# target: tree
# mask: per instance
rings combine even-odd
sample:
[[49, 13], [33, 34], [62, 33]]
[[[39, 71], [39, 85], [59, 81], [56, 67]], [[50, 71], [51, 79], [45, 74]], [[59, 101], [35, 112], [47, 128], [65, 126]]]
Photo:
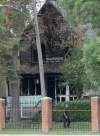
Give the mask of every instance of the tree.
[[[2, 0], [0, 3], [0, 10], [3, 12], [0, 12], [1, 13], [0, 20], [0, 27], [1, 25], [0, 32], [0, 42], [1, 40], [0, 47], [0, 61], [1, 67], [0, 76], [1, 74], [0, 78], [2, 82], [2, 85], [0, 81], [1, 88], [3, 83], [5, 87], [5, 82], [9, 83], [11, 91], [12, 99], [12, 110], [11, 115], [13, 120], [15, 120], [19, 119], [19, 112], [16, 111], [17, 105], [19, 101], [19, 84], [17, 72], [18, 68], [17, 64], [18, 56], [19, 44], [18, 42], [22, 32], [23, 32], [25, 26], [25, 22], [28, 20], [26, 7], [27, 3], [26, 4], [25, 6], [25, 2], [23, 7], [22, 1], [10, 0], [12, 1], [6, 1]], [[24, 10], [24, 14], [23, 12]], [[15, 98], [16, 96], [16, 100]]]
[[76, 25], [74, 24], [78, 25], [76, 24], [76, 19], [74, 15], [74, 12], [73, 12], [76, 1], [74, 0], [58, 0], [58, 5], [62, 6], [60, 7], [63, 8], [66, 14], [65, 15], [67, 21], [69, 21], [72, 25]]
[[[9, 0], [11, 1], [2, 0], [0, 3], [0, 7], [2, 7], [2, 13], [0, 12], [2, 14], [1, 19], [0, 26], [4, 26], [0, 28], [0, 39], [2, 36], [2, 42], [0, 46], [1, 48], [2, 55], [1, 59], [2, 63], [2, 70], [1, 74], [3, 74], [1, 78], [10, 82], [10, 90], [12, 98], [12, 110], [11, 115], [13, 120], [15, 120], [19, 119], [18, 114], [18, 113], [15, 106], [18, 106], [19, 98], [19, 84], [17, 70], [18, 72], [18, 61], [19, 43], [14, 41], [19, 41], [20, 39], [21, 34], [22, 34], [26, 24], [31, 20], [29, 20], [29, 16], [30, 8], [34, 5], [30, 5], [32, 4], [30, 0]], [[42, 87], [42, 92], [44, 91], [43, 95], [45, 95], [45, 88]], [[38, 34], [35, 35], [38, 36], [37, 42], [40, 42], [38, 41], [39, 37], [39, 31]], [[42, 84], [43, 82], [43, 78], [42, 79]], [[41, 57], [40, 54], [39, 57]], [[5, 57], [8, 56], [10, 57]], [[43, 76], [43, 74], [41, 75]], [[16, 100], [15, 98], [16, 96]], [[37, 26], [36, 27], [37, 29]], [[41, 67], [41, 64], [40, 65]], [[42, 85], [43, 87], [43, 84]]]
[[[0, 30], [0, 64], [2, 68], [0, 72], [0, 75], [2, 74], [2, 76], [0, 76], [0, 77], [2, 81], [3, 78], [4, 82], [5, 83], [8, 78], [9, 82], [12, 78], [12, 75], [15, 75], [13, 74], [10, 74], [10, 70], [11, 72], [12, 70], [14, 74], [14, 71], [13, 64], [12, 62], [13, 58], [12, 56], [13, 50], [15, 47], [17, 43], [17, 38], [12, 35], [10, 31], [12, 29], [9, 29], [7, 22], [7, 16], [5, 14], [5, 10], [4, 8], [0, 8], [0, 12], [1, 10], [0, 15], [1, 13], [0, 20], [0, 27], [1, 25]], [[7, 72], [8, 70], [9, 72]]]
[[[8, 1], [4, 0], [1, 0], [0, 3], [0, 49], [3, 50], [0, 52], [2, 53], [2, 57], [0, 59], [3, 58], [6, 53], [8, 54], [9, 50], [7, 53], [6, 48], [7, 48], [11, 49], [10, 54], [11, 52], [12, 49], [13, 50], [13, 46], [15, 46], [16, 42], [13, 41], [18, 41], [18, 38], [19, 40], [21, 34], [23, 31], [25, 25], [23, 24], [27, 24], [26, 23], [29, 18], [28, 16], [28, 12], [26, 8], [26, 7], [29, 2], [25, 0], [18, 0], [20, 1], [12, 0]], [[6, 52], [2, 52], [3, 51], [5, 51]], [[7, 57], [6, 59], [8, 59]]]
[[100, 28], [100, 15], [99, 17], [100, 11], [100, 1], [96, 0], [58, 0], [58, 2], [66, 11], [66, 17], [68, 20], [69, 21], [73, 24], [76, 24], [77, 25], [81, 23], [81, 24], [92, 23], [93, 25], [93, 27], [98, 28]]
[[[76, 61], [74, 63], [74, 57], [72, 62], [71, 60], [71, 64], [69, 60], [65, 61], [64, 65], [65, 75], [64, 75], [66, 80], [71, 80], [70, 82], [74, 81], [72, 82], [82, 81], [81, 83], [87, 88], [94, 88], [92, 87], [99, 88], [100, 86], [100, 78], [99, 80], [100, 74], [100, 61], [99, 57], [100, 51], [100, 47], [99, 43], [100, 39], [99, 34], [100, 36], [100, 15], [99, 17], [100, 11], [99, 9], [100, 5], [100, 1], [96, 0], [90, 1], [92, 0], [61, 0], [63, 1], [58, 0], [59, 4], [66, 10], [66, 19], [74, 26], [78, 26], [83, 32], [83, 37], [82, 48], [83, 54], [81, 57], [81, 63], [82, 69], [81, 68], [78, 62], [80, 62], [79, 60], [80, 59], [76, 57]], [[78, 74], [81, 70], [83, 71], [82, 73]], [[81, 75], [82, 78], [80, 78], [83, 80], [79, 80]], [[78, 86], [78, 84], [75, 85]], [[68, 68], [68, 72], [67, 70]], [[78, 78], [75, 78], [76, 77]]]
[[88, 79], [89, 80], [91, 84], [91, 88], [94, 88], [98, 90], [100, 89], [100, 37], [95, 37], [97, 38], [87, 39], [87, 40], [84, 45], [83, 50], [84, 54], [83, 52], [83, 61], [85, 65], [85, 69]]
[[[9, 67], [14, 69], [11, 69], [14, 73], [17, 69], [17, 65], [15, 65], [12, 63], [17, 61], [17, 59], [18, 45], [19, 45], [18, 41], [20, 40], [20, 37], [25, 27], [25, 26], [29, 20], [29, 12], [26, 7], [27, 7], [27, 4], [29, 4], [29, 1], [23, 0], [18, 0], [20, 1], [14, 0], [7, 1], [5, 0], [1, 0], [0, 3], [0, 63], [2, 66], [3, 70], [5, 69], [6, 71], [2, 73], [4, 74], [2, 76], [6, 79], [7, 78], [9, 81], [13, 78], [9, 78], [13, 76], [9, 75], [11, 74], [8, 74], [6, 78], [6, 76], [7, 72], [7, 67], [9, 72]], [[14, 61], [15, 57], [13, 55], [16, 55], [16, 61], [15, 59]], [[15, 76], [16, 74], [17, 73], [13, 74]], [[8, 78], [8, 75], [10, 76]]]
[[67, 84], [71, 87], [73, 87], [75, 92], [76, 93], [78, 97], [80, 97], [82, 93], [83, 83], [85, 83], [86, 75], [84, 69], [84, 63], [82, 61], [83, 56], [83, 52], [81, 47], [75, 46], [77, 47], [73, 47], [70, 51], [69, 56], [67, 52], [66, 57], [66, 58], [64, 63], [61, 69], [62, 73], [63, 73], [63, 77], [66, 83]]

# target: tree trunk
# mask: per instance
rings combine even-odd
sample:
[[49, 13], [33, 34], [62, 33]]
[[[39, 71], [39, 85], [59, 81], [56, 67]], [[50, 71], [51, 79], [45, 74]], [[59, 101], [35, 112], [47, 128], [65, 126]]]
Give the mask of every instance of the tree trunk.
[[[20, 70], [20, 64], [19, 55], [20, 49], [19, 51], [19, 46], [18, 44], [18, 49], [13, 51], [13, 61], [15, 73], [14, 72], [15, 76], [15, 80], [13, 81], [11, 81], [10, 88], [10, 90], [12, 98], [12, 105], [11, 103], [12, 108], [11, 115], [11, 119], [14, 121], [18, 121], [20, 118], [20, 107], [19, 103], [20, 89], [20, 81], [19, 76], [21, 75], [18, 75], [18, 74]], [[20, 12], [20, 14], [18, 18], [19, 18], [18, 23], [19, 21], [18, 30], [18, 31], [19, 36], [18, 34], [19, 38], [23, 32], [23, 31], [25, 27], [24, 17], [22, 13], [24, 9], [23, 8], [26, 8], [22, 5], [18, 5], [21, 7], [19, 8], [22, 8], [22, 12]]]
[[16, 79], [17, 80], [12, 81], [10, 85], [10, 87], [11, 91], [10, 89], [11, 93], [10, 91], [12, 97], [11, 108], [11, 117], [10, 115], [11, 119], [11, 120], [16, 121], [18, 121], [20, 119], [20, 115], [19, 102], [19, 83], [17, 82], [20, 82]]

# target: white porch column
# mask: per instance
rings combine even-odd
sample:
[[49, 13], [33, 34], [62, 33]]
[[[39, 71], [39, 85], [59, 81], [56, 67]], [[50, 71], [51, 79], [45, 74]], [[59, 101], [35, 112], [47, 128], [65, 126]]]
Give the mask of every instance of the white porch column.
[[30, 81], [28, 77], [27, 81], [28, 79], [28, 97], [29, 95], [29, 88], [30, 90], [29, 85], [30, 85], [29, 81]]
[[55, 103], [57, 103], [57, 95], [56, 84], [56, 75], [54, 79], [55, 81]]
[[70, 100], [70, 96], [68, 95], [70, 95], [69, 91], [69, 87], [70, 86], [66, 85], [66, 101], [69, 101]]

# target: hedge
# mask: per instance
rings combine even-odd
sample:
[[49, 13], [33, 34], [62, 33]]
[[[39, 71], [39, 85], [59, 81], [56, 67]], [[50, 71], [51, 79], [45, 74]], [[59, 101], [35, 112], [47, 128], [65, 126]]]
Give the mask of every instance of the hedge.
[[68, 109], [71, 121], [76, 122], [80, 122], [78, 121], [83, 122], [88, 121], [88, 123], [91, 119], [91, 110], [90, 101], [78, 101], [74, 102], [76, 101], [73, 101], [69, 102], [58, 104], [53, 108], [53, 121], [60, 122], [63, 120], [63, 115], [64, 109], [66, 106], [67, 104], [68, 108]]

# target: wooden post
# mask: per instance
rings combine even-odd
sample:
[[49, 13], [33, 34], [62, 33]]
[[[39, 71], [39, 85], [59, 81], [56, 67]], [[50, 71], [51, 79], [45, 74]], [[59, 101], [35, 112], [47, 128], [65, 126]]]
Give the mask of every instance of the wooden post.
[[33, 8], [34, 22], [32, 23], [34, 23], [36, 38], [36, 43], [38, 56], [39, 66], [40, 77], [41, 87], [41, 93], [44, 98], [46, 95], [45, 81], [44, 74], [43, 60], [42, 52], [40, 38], [39, 31], [38, 22], [36, 8], [36, 0], [33, 0]]

